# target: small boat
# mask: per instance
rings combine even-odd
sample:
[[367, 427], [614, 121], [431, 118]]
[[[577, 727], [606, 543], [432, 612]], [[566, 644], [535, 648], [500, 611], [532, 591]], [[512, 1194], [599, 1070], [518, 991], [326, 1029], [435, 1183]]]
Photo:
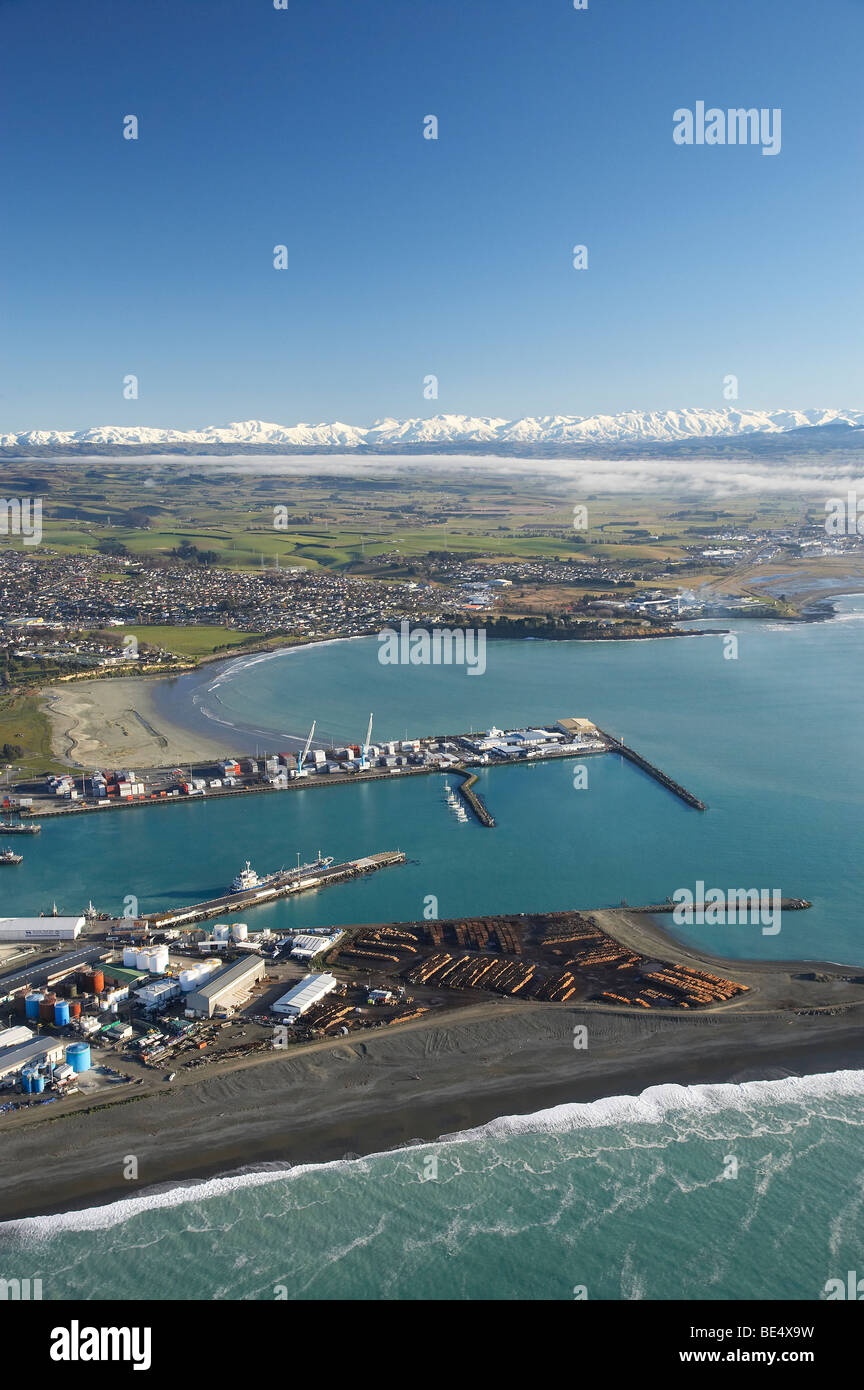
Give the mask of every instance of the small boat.
[[0, 853], [0, 865], [19, 865], [23, 860], [23, 856], [19, 854], [15, 854], [11, 849], [8, 848]]

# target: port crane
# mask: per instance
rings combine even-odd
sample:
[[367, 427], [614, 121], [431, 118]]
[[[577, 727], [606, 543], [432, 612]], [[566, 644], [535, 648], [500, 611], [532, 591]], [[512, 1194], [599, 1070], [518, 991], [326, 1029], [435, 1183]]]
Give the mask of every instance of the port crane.
[[366, 738], [361, 750], [361, 769], [364, 770], [368, 767], [368, 755], [371, 738], [373, 718], [373, 714], [370, 713], [367, 729]]
[[308, 775], [304, 770], [303, 765], [308, 754], [314, 733], [317, 721], [313, 721], [304, 749], [298, 760], [297, 775], [299, 777]]

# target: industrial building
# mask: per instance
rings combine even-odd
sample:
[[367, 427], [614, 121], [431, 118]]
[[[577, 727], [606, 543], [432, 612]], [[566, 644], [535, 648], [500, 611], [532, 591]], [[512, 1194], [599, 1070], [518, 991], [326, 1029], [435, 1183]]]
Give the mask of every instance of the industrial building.
[[212, 1017], [217, 1010], [234, 1008], [248, 996], [254, 983], [258, 982], [266, 972], [266, 961], [254, 956], [249, 956], [232, 964], [214, 976], [200, 988], [189, 993], [186, 997], [186, 1008], [188, 1012], [205, 1017]]
[[321, 973], [308, 975], [288, 992], [273, 1004], [273, 1011], [291, 1017], [298, 1017], [304, 1013], [314, 1004], [331, 992], [339, 983], [332, 974]]
[[181, 994], [181, 986], [178, 980], [162, 979], [153, 982], [135, 991], [135, 997], [146, 1009], [163, 1008], [172, 1000]]
[[41, 940], [48, 941], [77, 939], [84, 927], [86, 918], [82, 915], [77, 917], [17, 918], [13, 917], [0, 917], [0, 941], [28, 941]]
[[0, 1079], [16, 1074], [25, 1068], [58, 1062], [63, 1058], [64, 1044], [62, 1039], [42, 1039], [29, 1042], [8, 1050], [0, 1056]]
[[31, 1029], [22, 1025], [8, 1028], [0, 1032], [0, 1050], [8, 1049], [32, 1040], [35, 1035]]
[[315, 956], [335, 945], [344, 934], [341, 930], [323, 933], [304, 933], [294, 936], [290, 954], [292, 958], [300, 960], [310, 960]]

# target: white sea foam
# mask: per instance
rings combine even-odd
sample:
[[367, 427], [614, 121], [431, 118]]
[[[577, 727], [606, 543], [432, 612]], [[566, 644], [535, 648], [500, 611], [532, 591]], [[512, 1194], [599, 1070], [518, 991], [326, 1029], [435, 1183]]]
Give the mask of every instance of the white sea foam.
[[[864, 1071], [848, 1070], [807, 1076], [735, 1084], [665, 1085], [650, 1087], [638, 1095], [615, 1096], [587, 1103], [569, 1103], [526, 1115], [504, 1116], [477, 1128], [446, 1135], [436, 1141], [423, 1141], [423, 1147], [460, 1145], [525, 1135], [562, 1135], [582, 1130], [664, 1124], [675, 1114], [700, 1116], [749, 1111], [791, 1104], [804, 1107], [808, 1102], [843, 1096], [864, 1096]], [[363, 1157], [244, 1172], [185, 1184], [97, 1207], [0, 1223], [0, 1246], [7, 1241], [29, 1246], [66, 1232], [109, 1229], [145, 1212], [196, 1204], [244, 1190], [300, 1178], [309, 1174], [353, 1168], [361, 1169], [392, 1152], [410, 1152], [416, 1145]]]
[[650, 1087], [637, 1096], [615, 1096], [584, 1104], [565, 1104], [528, 1115], [505, 1116], [480, 1127], [444, 1137], [446, 1142], [470, 1142], [519, 1134], [562, 1133], [585, 1129], [626, 1124], [662, 1124], [674, 1111], [704, 1115], [787, 1104], [804, 1104], [808, 1101], [842, 1095], [864, 1095], [864, 1071], [850, 1070], [800, 1077], [789, 1077], [776, 1080], [686, 1086], [671, 1084]]

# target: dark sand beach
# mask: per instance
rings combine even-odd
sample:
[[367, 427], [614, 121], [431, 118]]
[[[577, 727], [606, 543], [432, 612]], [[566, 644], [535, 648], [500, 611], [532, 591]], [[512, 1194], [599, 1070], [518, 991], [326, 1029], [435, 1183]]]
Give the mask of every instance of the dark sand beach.
[[[648, 1017], [605, 1010], [494, 1001], [467, 1008], [436, 1023], [427, 1020], [357, 1038], [328, 1041], [289, 1055], [210, 1074], [202, 1081], [188, 1075], [125, 1103], [51, 1119], [44, 1113], [4, 1127], [0, 1161], [0, 1216], [3, 1220], [103, 1204], [166, 1186], [266, 1165], [322, 1162], [375, 1152], [464, 1130], [509, 1114], [528, 1114], [556, 1105], [638, 1093], [653, 1085], [753, 1081], [864, 1068], [864, 1030], [859, 1005], [839, 1014], [723, 1011], [682, 1017]], [[573, 1029], [578, 1023], [588, 1026], [588, 1048], [573, 1048]], [[138, 1157], [138, 1181], [123, 1180], [126, 1156]]]

